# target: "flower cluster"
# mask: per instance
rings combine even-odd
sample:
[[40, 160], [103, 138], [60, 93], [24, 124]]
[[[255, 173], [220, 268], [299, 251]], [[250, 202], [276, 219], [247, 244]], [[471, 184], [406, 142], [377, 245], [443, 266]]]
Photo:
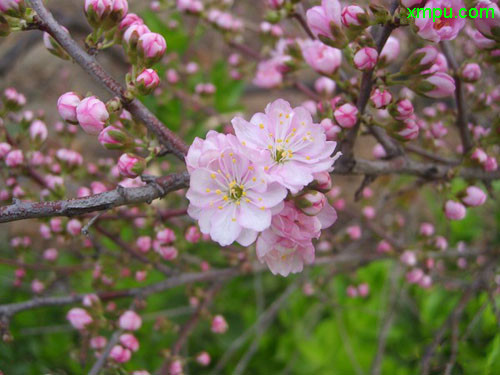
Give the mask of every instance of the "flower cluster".
[[209, 234], [213, 240], [224, 246], [237, 242], [244, 246], [254, 243], [259, 233], [261, 234], [257, 243], [257, 255], [262, 262], [266, 262], [273, 273], [279, 273], [285, 276], [292, 272], [301, 272], [304, 263], [311, 263], [314, 259], [313, 238], [318, 238], [321, 230], [333, 224], [336, 219], [336, 212], [328, 203], [323, 193], [332, 188], [329, 173], [340, 153], [333, 156], [336, 146], [335, 142], [327, 141], [324, 129], [313, 121], [310, 113], [303, 107], [292, 108], [288, 102], [281, 99], [267, 105], [265, 113], [256, 113], [249, 122], [239, 117], [232, 119], [235, 135], [209, 132], [205, 140], [197, 138], [189, 150], [186, 161], [190, 175], [190, 187], [187, 194], [190, 204], [188, 214], [198, 221], [202, 233]]

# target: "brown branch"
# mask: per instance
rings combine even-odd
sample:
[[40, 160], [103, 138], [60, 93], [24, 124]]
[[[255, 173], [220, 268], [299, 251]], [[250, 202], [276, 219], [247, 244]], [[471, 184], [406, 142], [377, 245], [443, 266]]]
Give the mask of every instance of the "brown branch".
[[[347, 134], [345, 138], [340, 145], [340, 149], [343, 154], [343, 158], [347, 164], [353, 163], [353, 149], [361, 123], [361, 117], [364, 112], [370, 96], [373, 83], [373, 69], [363, 73], [360, 87], [360, 91], [356, 105], [360, 116], [356, 124]], [[377, 52], [380, 54], [388, 38], [396, 26], [391, 20], [390, 22], [384, 25], [381, 32], [376, 41]], [[399, 5], [399, 2], [396, 0], [391, 3], [390, 10], [391, 14], [393, 14]], [[382, 131], [376, 130], [379, 137], [384, 137]], [[388, 146], [391, 142], [387, 140], [383, 143]]]
[[119, 186], [114, 190], [86, 197], [67, 200], [44, 202], [23, 202], [19, 200], [15, 200], [13, 204], [9, 206], [0, 207], [0, 223], [8, 222], [27, 219], [60, 216], [75, 216], [97, 211], [104, 211], [118, 206], [145, 203], [149, 203], [154, 200], [164, 196], [170, 192], [184, 188], [188, 186], [189, 176], [187, 172], [178, 174], [174, 174], [157, 178], [155, 183], [151, 183], [145, 186], [136, 188], [124, 188]]
[[448, 42], [442, 41], [440, 44], [442, 51], [446, 58], [450, 66], [453, 70], [453, 74], [456, 86], [455, 95], [457, 110], [456, 126], [459, 131], [463, 148], [463, 154], [467, 154], [473, 147], [473, 142], [468, 127], [468, 121], [467, 106], [465, 100], [465, 94], [462, 82], [459, 75], [459, 66]]
[[149, 130], [155, 134], [159, 139], [161, 143], [180, 159], [184, 161], [184, 155], [187, 153], [188, 147], [178, 136], [171, 131], [160, 121], [140, 102], [136, 99], [131, 101], [124, 97], [125, 89], [110, 75], [106, 72], [96, 59], [84, 51], [61, 26], [54, 18], [50, 11], [47, 10], [43, 4], [42, 0], [29, 0], [33, 9], [35, 10], [39, 18], [38, 28], [49, 33], [66, 51], [95, 81], [99, 83], [112, 94], [118, 96], [121, 100], [125, 108], [137, 119], [143, 122]]
[[409, 144], [408, 143], [405, 147], [406, 150], [433, 161], [445, 164], [451, 165], [455, 165], [455, 166], [460, 164], [460, 161], [458, 160], [453, 159], [449, 159], [440, 155], [431, 152], [421, 148], [415, 145]]

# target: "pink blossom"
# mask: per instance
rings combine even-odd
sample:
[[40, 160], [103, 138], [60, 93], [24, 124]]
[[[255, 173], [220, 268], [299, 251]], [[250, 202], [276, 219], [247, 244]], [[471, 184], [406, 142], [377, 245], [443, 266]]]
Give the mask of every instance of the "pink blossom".
[[405, 120], [400, 128], [396, 133], [402, 140], [407, 141], [412, 140], [417, 138], [419, 134], [419, 127], [417, 123], [413, 118], [408, 118], [410, 119]]
[[323, 193], [328, 193], [332, 188], [332, 180], [330, 174], [326, 171], [322, 172], [316, 173], [313, 175], [314, 179], [313, 182], [311, 186], [315, 189]]
[[445, 125], [442, 122], [432, 123], [430, 130], [431, 134], [436, 138], [441, 138], [445, 136], [448, 132], [448, 131]]
[[51, 228], [52, 232], [57, 233], [58, 233], [62, 232], [63, 228], [62, 226], [62, 222], [61, 218], [52, 218], [49, 223]]
[[206, 352], [205, 351], [200, 353], [196, 356], [196, 360], [200, 365], [204, 366], [208, 366], [210, 364], [211, 360], [211, 359], [210, 355]]
[[198, 0], [177, 0], [177, 8], [178, 10], [195, 14], [200, 13], [204, 8], [204, 6], [202, 2]]
[[340, 50], [326, 45], [317, 40], [306, 40], [301, 43], [301, 48], [304, 59], [313, 69], [320, 73], [330, 75], [335, 73], [341, 65], [342, 58], [342, 54]]
[[362, 209], [362, 213], [364, 217], [368, 220], [371, 220], [375, 218], [376, 214], [375, 208], [371, 206], [367, 206]]
[[191, 217], [198, 219], [201, 232], [210, 235], [213, 240], [225, 246], [237, 241], [246, 246], [254, 242], [258, 231], [266, 229], [271, 223], [272, 209], [279, 209], [286, 194], [286, 190], [277, 183], [268, 183], [266, 177], [261, 171], [248, 157], [248, 151], [244, 152], [240, 149], [235, 137], [212, 132], [207, 135], [207, 141], [196, 140], [191, 147], [186, 158], [191, 177], [190, 187], [186, 195], [190, 202], [188, 212]]
[[135, 331], [139, 329], [140, 328], [142, 324], [142, 320], [140, 316], [132, 310], [128, 310], [121, 315], [119, 319], [119, 327], [125, 330]]
[[283, 5], [285, 1], [286, 0], [267, 0], [267, 3], [270, 8], [275, 9], [280, 9]]
[[448, 200], [445, 205], [445, 214], [448, 219], [453, 220], [461, 220], [465, 217], [466, 213], [466, 209], [464, 205], [459, 202], [457, 202], [452, 200]]
[[174, 247], [163, 244], [156, 240], [153, 244], [154, 251], [158, 253], [164, 260], [170, 261], [178, 257], [178, 250]]
[[143, 270], [145, 271], [136, 271], [135, 275], [135, 279], [140, 282], [144, 281], [147, 277], [147, 271]]
[[350, 128], [354, 127], [357, 121], [358, 110], [355, 106], [350, 103], [346, 103], [338, 108], [334, 111], [334, 115], [335, 119], [340, 126], [344, 128]]
[[445, 250], [448, 248], [448, 243], [446, 239], [442, 236], [437, 236], [434, 242], [436, 247], [439, 249], [444, 251]]
[[[331, 170], [336, 159], [340, 156], [339, 152], [332, 158], [337, 142], [326, 141], [326, 136], [322, 127], [313, 123], [310, 113], [303, 107], [291, 108], [290, 104], [281, 98], [267, 105], [265, 113], [256, 113], [249, 122], [239, 117], [233, 118], [232, 123], [238, 140], [247, 147], [257, 151], [262, 158], [261, 163], [270, 181], [274, 181], [289, 189], [292, 193], [296, 193], [313, 180], [313, 173]], [[280, 196], [283, 192], [276, 189]]]
[[432, 285], [432, 280], [431, 276], [427, 275], [424, 275], [418, 282], [418, 283], [422, 288], [427, 289], [431, 287]]
[[400, 99], [402, 100], [398, 100], [390, 109], [390, 113], [398, 120], [402, 120], [400, 121], [406, 120], [412, 117], [414, 110], [414, 108], [410, 100], [406, 99]]
[[217, 315], [212, 318], [211, 328], [212, 332], [219, 334], [222, 334], [226, 332], [228, 328], [228, 325], [226, 321], [222, 315]]
[[87, 307], [91, 307], [99, 304], [100, 302], [99, 297], [95, 294], [86, 294], [83, 299], [82, 304]]
[[349, 298], [354, 298], [358, 296], [358, 289], [353, 285], [349, 285], [346, 289], [346, 293]]
[[109, 114], [104, 103], [98, 99], [94, 96], [92, 96], [84, 99], [79, 103], [76, 109], [76, 114], [78, 122], [85, 132], [92, 135], [96, 135], [100, 133], [109, 117]]
[[479, 188], [475, 186], [470, 186], [466, 189], [466, 193], [467, 195], [461, 200], [467, 205], [473, 207], [480, 206], [484, 204], [487, 198], [487, 196], [484, 192], [484, 191]]
[[127, 144], [128, 138], [126, 134], [120, 129], [114, 126], [106, 126], [100, 133], [98, 137], [99, 142], [104, 148], [112, 150], [115, 149], [121, 149]]
[[471, 155], [471, 159], [474, 160], [476, 160], [478, 163], [483, 164], [485, 163], [488, 157], [488, 156], [483, 149], [479, 148], [476, 148]]
[[111, 350], [109, 357], [115, 361], [119, 363], [124, 363], [129, 361], [131, 357], [131, 351], [128, 349], [124, 348], [120, 345], [115, 345]]
[[256, 249], [258, 258], [261, 263], [265, 262], [273, 274], [279, 274], [286, 277], [289, 273], [294, 273], [301, 272], [304, 264], [311, 264], [314, 260], [314, 247], [311, 239], [319, 237], [321, 230], [331, 226], [336, 220], [337, 216], [335, 210], [326, 203], [324, 210], [317, 216], [307, 216], [300, 211], [290, 202], [286, 202], [283, 210], [278, 214], [273, 217], [271, 227], [265, 231], [259, 236]]
[[173, 85], [179, 82], [180, 78], [179, 75], [175, 69], [168, 69], [166, 73], [166, 76], [167, 82]]
[[131, 46], [135, 46], [137, 43], [140, 37], [141, 37], [145, 34], [150, 33], [150, 29], [145, 25], [140, 23], [135, 23], [133, 24], [127, 28], [123, 36], [123, 41], [127, 44]]
[[[436, 43], [445, 40], [450, 40], [455, 39], [459, 32], [465, 26], [465, 19], [457, 16], [449, 18], [442, 17], [434, 20], [428, 12], [421, 12], [420, 17], [415, 20], [415, 24], [418, 29], [417, 34], [421, 37]], [[462, 0], [429, 0], [425, 5], [425, 10], [438, 8], [445, 12], [448, 15], [452, 13], [456, 15], [459, 14], [459, 10], [465, 6]]]
[[119, 337], [119, 339], [120, 343], [126, 348], [127, 348], [134, 352], [138, 350], [139, 348], [139, 342], [136, 337], [133, 334], [127, 333], [123, 334]]
[[31, 284], [31, 288], [34, 293], [39, 294], [45, 289], [45, 285], [40, 280], [36, 279], [34, 279]]
[[141, 174], [144, 170], [146, 166], [146, 161], [141, 157], [131, 154], [127, 153], [122, 155], [119, 159], [117, 166], [119, 171], [122, 176], [130, 178], [134, 178]]
[[169, 366], [169, 375], [183, 375], [183, 373], [182, 364], [180, 360], [176, 359], [177, 360], [172, 361]]
[[378, 60], [378, 53], [376, 49], [369, 47], [364, 47], [355, 53], [353, 61], [356, 68], [362, 71], [367, 71], [372, 70], [375, 66]]
[[337, 125], [335, 125], [331, 119], [327, 118], [324, 118], [320, 123], [320, 124], [323, 128], [325, 132], [326, 138], [329, 141], [333, 141], [337, 140], [338, 136], [338, 134], [342, 132], [342, 128]]
[[316, 6], [309, 9], [306, 14], [307, 24], [316, 37], [321, 35], [331, 39], [335, 39], [333, 35], [332, 36], [331, 26], [341, 27], [341, 4], [336, 0], [322, 0], [321, 6]]
[[72, 326], [76, 329], [81, 330], [85, 329], [85, 327], [93, 322], [92, 318], [85, 309], [79, 308], [73, 308], [67, 313], [66, 317], [69, 321]]
[[349, 236], [351, 240], [357, 240], [361, 238], [362, 233], [361, 229], [359, 225], [353, 225], [355, 226], [351, 226], [347, 227], [346, 231]]
[[144, 21], [137, 15], [133, 13], [128, 13], [121, 21], [118, 27], [118, 30], [122, 32], [132, 25], [137, 24], [139, 25], [144, 23]]

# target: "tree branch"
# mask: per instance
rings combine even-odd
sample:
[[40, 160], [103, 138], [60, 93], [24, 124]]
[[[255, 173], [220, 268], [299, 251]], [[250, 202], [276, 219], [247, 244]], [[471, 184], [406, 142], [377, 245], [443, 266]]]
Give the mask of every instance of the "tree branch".
[[461, 80], [459, 76], [459, 67], [448, 42], [442, 41], [440, 44], [443, 53], [452, 69], [456, 87], [455, 94], [457, 109], [456, 127], [458, 128], [463, 146], [463, 154], [467, 154], [473, 147], [473, 142], [468, 127], [468, 119], [467, 108], [465, 100], [465, 94]]
[[47, 10], [43, 4], [42, 0], [29, 0], [33, 9], [35, 10], [39, 18], [39, 29], [48, 32], [66, 51], [93, 79], [104, 87], [112, 94], [118, 96], [121, 100], [125, 108], [137, 119], [143, 122], [150, 131], [154, 133], [165, 147], [180, 159], [184, 161], [184, 155], [187, 153], [188, 147], [178, 136], [171, 131], [160, 121], [140, 102], [136, 99], [130, 101], [124, 97], [125, 89], [110, 75], [106, 72], [96, 59], [84, 51], [61, 26], [54, 18], [50, 11]]
[[187, 172], [179, 173], [157, 178], [156, 183], [152, 183], [142, 187], [134, 188], [124, 188], [120, 186], [114, 190], [87, 197], [65, 200], [45, 202], [23, 202], [19, 200], [15, 200], [13, 204], [9, 206], [0, 207], [0, 223], [8, 222], [27, 219], [60, 216], [77, 216], [91, 212], [108, 210], [118, 206], [145, 203], [149, 203], [154, 200], [164, 196], [170, 192], [184, 188], [188, 186], [189, 176]]

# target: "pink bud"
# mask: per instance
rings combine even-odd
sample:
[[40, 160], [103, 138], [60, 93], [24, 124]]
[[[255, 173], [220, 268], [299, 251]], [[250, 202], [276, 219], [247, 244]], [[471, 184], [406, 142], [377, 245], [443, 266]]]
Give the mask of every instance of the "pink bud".
[[406, 278], [409, 283], [413, 284], [417, 283], [424, 277], [424, 273], [422, 269], [418, 268], [417, 268], [410, 271], [406, 274]]
[[93, 349], [97, 350], [105, 348], [107, 341], [106, 337], [102, 336], [95, 336], [90, 339], [90, 347]]
[[115, 361], [119, 363], [124, 363], [129, 361], [131, 357], [131, 351], [119, 345], [115, 345], [111, 350], [109, 357]]
[[387, 156], [387, 154], [384, 148], [381, 144], [377, 143], [374, 147], [372, 151], [372, 153], [373, 157], [377, 159], [381, 159]]
[[432, 278], [428, 275], [424, 275], [418, 282], [418, 283], [422, 288], [427, 289], [431, 287], [432, 285]]
[[332, 180], [329, 172], [326, 171], [322, 172], [314, 173], [313, 176], [314, 179], [311, 185], [313, 188], [323, 193], [325, 193], [329, 192], [332, 188]]
[[0, 143], [0, 159], [3, 159], [11, 150], [12, 149], [11, 145], [5, 142], [1, 142], [3, 143]]
[[182, 364], [180, 360], [175, 360], [171, 362], [169, 368], [169, 375], [183, 375], [183, 373]]
[[200, 365], [204, 366], [208, 366], [210, 364], [211, 360], [211, 359], [210, 355], [206, 352], [205, 351], [200, 353], [196, 356], [196, 360]]
[[484, 150], [483, 150], [480, 148], [476, 148], [471, 155], [471, 159], [476, 161], [481, 164], [485, 163], [488, 157]]
[[366, 13], [362, 7], [355, 5], [350, 5], [343, 8], [341, 15], [342, 24], [347, 27], [354, 26], [362, 26], [368, 23], [367, 17]]
[[29, 130], [31, 139], [34, 140], [38, 140], [44, 142], [47, 137], [48, 133], [46, 125], [43, 122], [39, 120], [35, 120], [30, 126]]
[[361, 238], [362, 233], [361, 228], [357, 225], [353, 226], [349, 226], [346, 230], [347, 233], [351, 239], [352, 240], [357, 240]]
[[56, 260], [58, 256], [58, 252], [56, 249], [52, 248], [48, 249], [46, 249], [43, 254], [44, 259], [48, 261], [54, 261]]
[[467, 194], [462, 200], [466, 205], [474, 207], [483, 205], [487, 199], [487, 195], [479, 188], [475, 186], [469, 186], [466, 190], [466, 194]]
[[66, 317], [74, 328], [78, 330], [83, 330], [88, 325], [92, 323], [93, 321], [92, 317], [87, 313], [87, 311], [81, 308], [73, 308], [67, 313]]
[[151, 237], [147, 236], [142, 236], [137, 239], [136, 244], [139, 250], [144, 253], [148, 252], [151, 248], [152, 244], [152, 240]]
[[34, 293], [38, 294], [42, 292], [45, 288], [45, 285], [40, 281], [36, 279], [34, 279], [31, 284], [31, 288]]
[[304, 194], [295, 199], [296, 206], [302, 210], [306, 215], [311, 216], [315, 216], [319, 214], [323, 209], [327, 203], [327, 199], [326, 199], [325, 195], [318, 191], [314, 190], [309, 190]]
[[137, 339], [134, 335], [129, 333], [125, 333], [120, 336], [119, 340], [122, 345], [127, 348], [134, 352], [138, 350], [139, 348], [139, 343]]
[[434, 226], [430, 223], [422, 223], [420, 226], [420, 234], [423, 236], [429, 237], [433, 235], [434, 233]]
[[138, 49], [139, 55], [145, 58], [146, 62], [149, 66], [153, 64], [161, 59], [165, 52], [167, 47], [166, 42], [162, 35], [155, 33], [151, 32], [143, 34], [139, 39], [138, 44]]
[[222, 334], [226, 332], [228, 328], [228, 325], [226, 321], [222, 315], [215, 315], [213, 319], [211, 324], [211, 328], [212, 332], [219, 334]]
[[392, 94], [386, 89], [382, 89], [376, 88], [372, 93], [370, 97], [371, 100], [375, 108], [379, 109], [387, 107], [390, 103], [392, 99]]
[[[475, 4], [476, 14], [478, 13], [476, 9], [479, 9], [481, 13], [480, 17], [474, 18], [474, 23], [477, 29], [486, 37], [492, 39], [497, 39], [500, 35], [499, 36], [500, 20], [500, 11], [496, 3], [489, 0], [481, 0]], [[483, 16], [483, 10], [485, 15], [487, 16]], [[492, 8], [493, 12], [490, 12]]]
[[422, 82], [422, 86], [417, 85], [415, 89], [420, 92], [424, 95], [433, 98], [442, 98], [450, 96], [454, 93], [456, 88], [454, 79], [446, 73], [442, 72], [437, 72], [429, 77], [425, 78]]
[[417, 260], [416, 256], [414, 252], [409, 250], [405, 250], [407, 251], [404, 251], [400, 258], [401, 262], [406, 265], [409, 266], [414, 266], [417, 264]]
[[369, 47], [364, 47], [355, 53], [353, 61], [357, 69], [364, 71], [368, 71], [374, 68], [377, 62], [378, 58], [378, 53], [376, 49]]
[[335, 81], [327, 77], [320, 77], [315, 81], [314, 86], [316, 91], [321, 94], [328, 95], [332, 95], [336, 89], [336, 85]]
[[387, 41], [382, 50], [380, 56], [380, 60], [381, 60], [385, 63], [389, 63], [395, 60], [396, 60], [399, 55], [400, 51], [400, 45], [399, 41], [396, 37], [392, 36], [390, 36]]
[[161, 244], [169, 244], [173, 243], [176, 239], [176, 236], [174, 231], [169, 228], [165, 228], [157, 233], [156, 238]]
[[411, 118], [410, 118], [406, 120], [405, 119], [400, 130], [396, 133], [402, 140], [407, 141], [412, 140], [417, 138], [419, 134], [419, 127], [415, 120]]
[[193, 243], [197, 243], [201, 238], [201, 234], [198, 228], [198, 227], [193, 225], [193, 226], [188, 227], [185, 234], [185, 238], [188, 242]]
[[367, 283], [363, 283], [358, 286], [358, 288], [359, 296], [364, 298], [368, 296], [370, 291], [370, 288], [368, 284]]
[[128, 310], [121, 315], [119, 319], [119, 325], [121, 329], [133, 331], [137, 330], [141, 327], [142, 323], [142, 319], [141, 318], [138, 314], [131, 310]]
[[283, 5], [285, 0], [267, 0], [267, 3], [270, 8], [275, 9], [280, 9]]
[[358, 296], [358, 290], [355, 286], [351, 285], [349, 285], [346, 290], [347, 297], [354, 298]]
[[176, 70], [174, 69], [168, 69], [166, 73], [166, 76], [167, 82], [173, 85], [177, 84], [179, 82], [180, 78]]
[[67, 224], [66, 228], [67, 232], [71, 235], [76, 236], [80, 235], [82, 227], [82, 226], [81, 222], [77, 219], [71, 219]]
[[123, 36], [123, 40], [128, 46], [133, 47], [137, 44], [139, 39], [144, 35], [148, 33], [150, 33], [150, 29], [145, 25], [140, 23], [135, 23], [133, 24], [127, 28]]
[[169, 261], [175, 259], [178, 255], [178, 251], [175, 247], [162, 244], [158, 241], [154, 241], [153, 243], [153, 247], [155, 251], [156, 252], [165, 260]]
[[481, 76], [481, 69], [479, 65], [475, 63], [468, 63], [463, 66], [461, 70], [461, 75], [465, 81], [470, 82], [474, 82], [478, 81]]
[[140, 17], [133, 13], [128, 13], [121, 21], [118, 27], [119, 32], [120, 31], [124, 31], [125, 30], [129, 27], [135, 24], [139, 25], [144, 24], [143, 20]]
[[382, 240], [378, 243], [377, 248], [377, 252], [382, 253], [387, 253], [392, 251], [393, 249], [389, 242], [385, 240]]
[[100, 303], [99, 297], [95, 294], [86, 294], [83, 299], [82, 304], [87, 307], [91, 307], [96, 305]]
[[58, 111], [61, 117], [67, 122], [76, 124], [78, 122], [76, 110], [82, 99], [74, 92], [69, 92], [62, 95], [58, 100], [57, 105]]
[[340, 134], [342, 130], [342, 128], [337, 125], [335, 125], [331, 119], [327, 118], [324, 118], [320, 123], [320, 124], [323, 128], [328, 141], [332, 141], [337, 140], [339, 132]]
[[119, 159], [117, 166], [119, 171], [122, 176], [130, 178], [134, 178], [141, 174], [145, 170], [146, 166], [146, 161], [144, 158], [131, 154], [123, 154]]
[[158, 87], [160, 83], [160, 79], [156, 71], [152, 69], [144, 69], [142, 73], [138, 75], [136, 80], [136, 84], [140, 91], [145, 94], [151, 93], [153, 91]]
[[335, 110], [334, 115], [335, 119], [340, 126], [344, 128], [350, 128], [354, 127], [357, 121], [358, 109], [353, 105], [349, 103], [346, 103]]
[[448, 200], [445, 205], [445, 214], [448, 219], [453, 220], [462, 220], [466, 215], [466, 210], [465, 206], [458, 202], [452, 200]]
[[321, 6], [315, 6], [309, 9], [306, 14], [307, 24], [316, 37], [323, 36], [331, 39], [335, 39], [332, 33], [332, 26], [339, 28], [341, 25], [341, 6], [338, 0], [323, 0]]
[[147, 277], [147, 271], [136, 271], [135, 275], [135, 279], [139, 282], [140, 282], [144, 281]]
[[5, 157], [5, 164], [10, 168], [14, 168], [20, 166], [24, 163], [24, 155], [22, 151], [20, 150], [11, 150]]
[[78, 122], [85, 132], [92, 135], [96, 135], [100, 133], [104, 127], [104, 125], [109, 118], [109, 114], [104, 103], [98, 99], [94, 96], [83, 99], [77, 107], [76, 112]]
[[413, 115], [414, 109], [414, 108], [410, 100], [406, 99], [401, 99], [396, 102], [394, 106], [390, 109], [390, 113], [398, 120], [404, 120], [408, 119]]
[[367, 206], [363, 208], [362, 213], [364, 217], [368, 220], [371, 220], [375, 218], [376, 214], [375, 208], [371, 206]]
[[498, 166], [496, 158], [492, 156], [488, 156], [483, 166], [484, 170], [487, 171], [491, 172], [497, 170]]
[[117, 149], [121, 149], [125, 147], [128, 143], [128, 136], [121, 129], [114, 126], [108, 126], [102, 130], [99, 134], [98, 139], [99, 143], [105, 148], [110, 150]]
[[447, 239], [442, 236], [437, 236], [435, 239], [435, 245], [438, 249], [443, 250], [443, 251], [447, 249], [448, 245]]
[[301, 44], [301, 48], [304, 59], [313, 69], [320, 73], [331, 75], [337, 71], [341, 64], [342, 58], [342, 54], [339, 49], [328, 46], [317, 40], [312, 41], [308, 40]]

